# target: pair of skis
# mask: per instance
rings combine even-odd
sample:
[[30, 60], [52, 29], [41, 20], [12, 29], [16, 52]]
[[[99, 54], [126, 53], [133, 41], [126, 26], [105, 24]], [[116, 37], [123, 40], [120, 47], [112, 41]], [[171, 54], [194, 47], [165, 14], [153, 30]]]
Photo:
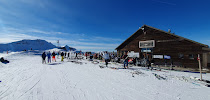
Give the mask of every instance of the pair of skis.
[[110, 67], [106, 66], [108, 67], [101, 65], [98, 66], [102, 69], [103, 68], [109, 68], [118, 70], [120, 68]]
[[208, 80], [202, 79], [202, 80], [199, 78], [190, 76], [190, 79], [194, 80], [199, 83], [207, 87], [210, 87], [210, 81]]
[[140, 71], [135, 71], [133, 72], [132, 73], [132, 77], [134, 77], [134, 74], [138, 75], [142, 75], [146, 74]]
[[167, 79], [155, 73], [151, 73], [159, 80], [165, 80]]

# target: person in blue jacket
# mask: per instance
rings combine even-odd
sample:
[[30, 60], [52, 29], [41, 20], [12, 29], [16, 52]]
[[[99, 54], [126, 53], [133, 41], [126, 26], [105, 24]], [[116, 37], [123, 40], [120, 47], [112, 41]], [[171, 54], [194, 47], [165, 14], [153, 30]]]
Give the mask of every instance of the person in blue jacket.
[[47, 54], [48, 59], [48, 63], [51, 63], [51, 55], [50, 50]]

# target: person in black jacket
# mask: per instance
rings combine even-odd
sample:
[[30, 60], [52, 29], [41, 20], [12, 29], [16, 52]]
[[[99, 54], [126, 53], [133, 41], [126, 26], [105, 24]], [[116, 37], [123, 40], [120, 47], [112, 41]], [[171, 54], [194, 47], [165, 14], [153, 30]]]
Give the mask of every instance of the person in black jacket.
[[133, 63], [136, 67], [136, 62], [137, 58], [135, 57], [133, 60]]
[[42, 64], [45, 63], [46, 65], [46, 61], [45, 58], [46, 60], [46, 56], [45, 52], [43, 52], [42, 57]]
[[124, 54], [122, 58], [124, 59], [124, 69], [128, 68], [128, 57], [127, 52], [124, 52]]
[[67, 53], [65, 51], [64, 56], [65, 59], [67, 54]]
[[70, 59], [70, 52], [68, 52], [68, 56], [67, 54], [68, 59]]
[[4, 59], [2, 56], [0, 59], [0, 63], [1, 62], [5, 64], [9, 63], [9, 61]]

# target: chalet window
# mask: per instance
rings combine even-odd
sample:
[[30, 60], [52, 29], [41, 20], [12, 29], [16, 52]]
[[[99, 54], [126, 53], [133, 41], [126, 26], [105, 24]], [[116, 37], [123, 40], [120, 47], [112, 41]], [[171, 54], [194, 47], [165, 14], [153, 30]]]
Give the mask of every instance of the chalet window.
[[194, 55], [192, 54], [190, 54], [188, 55], [189, 59], [194, 59]]
[[183, 54], [179, 54], [179, 58], [182, 59], [184, 59], [184, 55]]

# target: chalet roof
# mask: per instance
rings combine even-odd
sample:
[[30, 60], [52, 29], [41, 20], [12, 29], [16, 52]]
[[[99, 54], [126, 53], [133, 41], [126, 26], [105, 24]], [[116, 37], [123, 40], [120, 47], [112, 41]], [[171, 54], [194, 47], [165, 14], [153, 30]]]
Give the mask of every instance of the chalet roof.
[[129, 39], [131, 42], [132, 38], [133, 40], [136, 35], [137, 37], [138, 32], [141, 31], [141, 33], [142, 33], [144, 32], [140, 30], [143, 30], [141, 29], [147, 27], [152, 29], [160, 31], [166, 34], [168, 34], [179, 38], [182, 39], [186, 40], [191, 42], [202, 46], [207, 48], [210, 46], [194, 41], [183, 37], [167, 32], [156, 28], [146, 25], [144, 25], [140, 28], [128, 38], [121, 44], [116, 48], [116, 50], [120, 48], [122, 46], [127, 42], [129, 42]]

